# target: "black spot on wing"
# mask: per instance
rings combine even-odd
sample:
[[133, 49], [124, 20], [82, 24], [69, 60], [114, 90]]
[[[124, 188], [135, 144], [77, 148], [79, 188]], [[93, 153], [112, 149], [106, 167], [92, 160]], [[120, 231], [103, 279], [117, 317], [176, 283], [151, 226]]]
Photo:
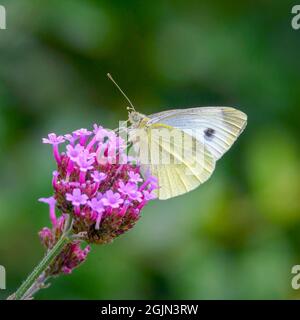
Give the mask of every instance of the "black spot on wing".
[[207, 139], [213, 138], [214, 134], [215, 134], [215, 130], [211, 128], [208, 128], [204, 130], [204, 132], [205, 138], [209, 138]]

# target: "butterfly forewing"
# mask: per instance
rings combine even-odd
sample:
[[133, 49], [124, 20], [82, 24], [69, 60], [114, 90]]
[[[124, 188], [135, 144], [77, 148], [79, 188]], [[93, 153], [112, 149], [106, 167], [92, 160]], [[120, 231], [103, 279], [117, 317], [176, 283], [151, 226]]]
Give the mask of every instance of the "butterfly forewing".
[[237, 109], [226, 107], [201, 107], [197, 108], [171, 110], [154, 114], [149, 116], [150, 119], [149, 124], [161, 123], [180, 129], [193, 136], [198, 140], [203, 143], [215, 158], [217, 160], [229, 149], [246, 126], [247, 120], [247, 115]]

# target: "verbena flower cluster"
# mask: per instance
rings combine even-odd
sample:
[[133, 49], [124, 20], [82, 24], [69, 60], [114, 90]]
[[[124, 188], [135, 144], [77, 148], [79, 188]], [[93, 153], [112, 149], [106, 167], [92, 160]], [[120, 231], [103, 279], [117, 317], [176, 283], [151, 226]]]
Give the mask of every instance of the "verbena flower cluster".
[[[49, 204], [52, 228], [43, 228], [39, 234], [42, 242], [47, 249], [51, 249], [62, 235], [67, 225], [68, 217], [72, 218], [72, 233], [81, 237], [67, 245], [63, 251], [52, 264], [48, 274], [55, 275], [61, 273], [69, 273], [77, 266], [85, 260], [90, 249], [89, 245], [82, 250], [80, 246], [82, 240], [88, 243], [105, 244], [132, 228], [140, 217], [142, 208], [152, 199], [156, 198], [154, 191], [158, 188], [156, 177], [148, 175], [144, 179], [139, 165], [136, 160], [126, 155], [127, 145], [125, 141], [113, 131], [105, 129], [100, 126], [94, 125], [93, 132], [86, 129], [80, 129], [63, 136], [58, 136], [54, 133], [49, 134], [47, 138], [42, 139], [44, 143], [53, 145], [53, 153], [58, 167], [53, 173], [52, 183], [55, 194], [49, 198], [41, 198], [40, 201]], [[59, 150], [60, 144], [65, 144], [65, 150]], [[60, 211], [60, 217], [56, 216], [56, 209]]]

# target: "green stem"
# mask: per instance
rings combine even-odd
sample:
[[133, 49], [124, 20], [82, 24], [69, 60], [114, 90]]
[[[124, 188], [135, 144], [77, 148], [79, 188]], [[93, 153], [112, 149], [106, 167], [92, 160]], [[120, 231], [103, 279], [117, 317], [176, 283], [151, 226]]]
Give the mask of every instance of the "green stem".
[[52, 249], [50, 249], [38, 265], [28, 277], [17, 290], [10, 298], [10, 299], [17, 300], [21, 300], [25, 297], [27, 292], [34, 284], [38, 279], [41, 274], [46, 270], [53, 261], [60, 253], [64, 247], [68, 242], [70, 242], [69, 234], [67, 231], [66, 233], [62, 235], [60, 239], [57, 242]]

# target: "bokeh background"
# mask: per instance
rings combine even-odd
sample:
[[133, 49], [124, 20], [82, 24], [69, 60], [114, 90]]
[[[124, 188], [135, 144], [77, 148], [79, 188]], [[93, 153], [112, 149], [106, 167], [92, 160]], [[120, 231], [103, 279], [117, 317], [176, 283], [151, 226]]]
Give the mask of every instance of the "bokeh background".
[[207, 105], [234, 105], [249, 115], [248, 127], [238, 141], [219, 163], [213, 177], [196, 191], [168, 201], [153, 201], [143, 212], [143, 217], [132, 231], [116, 240], [113, 244], [100, 247], [94, 246], [87, 262], [71, 274], [54, 280], [50, 288], [39, 293], [37, 299], [292, 299], [300, 298], [300, 292], [291, 288], [291, 267], [300, 263], [300, 140], [299, 132], [300, 100], [300, 32], [291, 28], [291, 10], [293, 3], [288, 1], [170, 1], [22, 0], [0, 0], [7, 10], [7, 31], [0, 30], [0, 262], [7, 269], [7, 291], [0, 291], [2, 299], [13, 292], [44, 254], [37, 235], [38, 230], [49, 224], [47, 206], [36, 201], [39, 197], [51, 195], [51, 174], [55, 167], [50, 146], [41, 145], [41, 138], [53, 131], [61, 134], [83, 127], [89, 128], [96, 122], [110, 128], [116, 128], [119, 120], [126, 120], [126, 103], [106, 77], [106, 72], [111, 72], [141, 112], [148, 114], [171, 108]]

